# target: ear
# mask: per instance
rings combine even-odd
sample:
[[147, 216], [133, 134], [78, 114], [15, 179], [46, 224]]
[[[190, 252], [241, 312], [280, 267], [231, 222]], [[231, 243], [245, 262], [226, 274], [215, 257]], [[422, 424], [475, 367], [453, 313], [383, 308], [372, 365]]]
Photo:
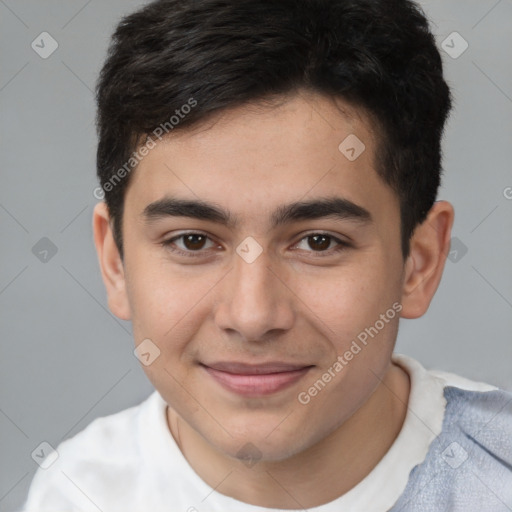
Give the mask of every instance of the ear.
[[433, 205], [424, 222], [416, 227], [410, 242], [410, 254], [406, 262], [405, 267], [402, 294], [402, 308], [401, 317], [406, 318], [417, 318], [422, 316], [427, 310], [440, 282], [448, 253], [450, 249], [451, 231], [454, 219], [454, 208], [448, 201], [437, 201]]
[[107, 292], [109, 309], [119, 318], [125, 320], [131, 320], [131, 313], [128, 299], [124, 265], [117, 247], [115, 243], [112, 231], [108, 209], [104, 202], [100, 202], [95, 206], [93, 214], [93, 226], [94, 240], [99, 261], [102, 276]]

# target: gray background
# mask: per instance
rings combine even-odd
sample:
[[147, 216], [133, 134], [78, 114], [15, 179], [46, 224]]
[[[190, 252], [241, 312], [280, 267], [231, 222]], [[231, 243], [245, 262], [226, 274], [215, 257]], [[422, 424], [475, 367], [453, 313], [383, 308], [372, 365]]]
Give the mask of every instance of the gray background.
[[[92, 92], [111, 32], [119, 18], [143, 3], [132, 0], [52, 0], [0, 0], [0, 86], [1, 172], [0, 205], [1, 244], [0, 285], [1, 346], [0, 369], [0, 511], [14, 510], [21, 505], [37, 466], [30, 454], [43, 440], [54, 446], [82, 430], [95, 418], [138, 404], [153, 391], [134, 356], [130, 325], [109, 313], [92, 240], [91, 216], [94, 204], [96, 135], [94, 129], [95, 106]], [[417, 358], [428, 368], [443, 369], [512, 389], [512, 198], [511, 158], [512, 154], [512, 0], [438, 0], [421, 2], [433, 23], [439, 46], [455, 30], [469, 43], [469, 48], [456, 59], [442, 51], [448, 79], [454, 90], [456, 108], [449, 123], [445, 143], [445, 179], [438, 198], [451, 201], [456, 211], [452, 260], [448, 261], [442, 282], [428, 313], [422, 319], [401, 321], [397, 350]], [[30, 46], [42, 31], [49, 32], [60, 46], [48, 59], [42, 59]], [[32, 250], [43, 236], [49, 238], [58, 251], [41, 262]], [[455, 51], [461, 48], [459, 42], [448, 39]]]

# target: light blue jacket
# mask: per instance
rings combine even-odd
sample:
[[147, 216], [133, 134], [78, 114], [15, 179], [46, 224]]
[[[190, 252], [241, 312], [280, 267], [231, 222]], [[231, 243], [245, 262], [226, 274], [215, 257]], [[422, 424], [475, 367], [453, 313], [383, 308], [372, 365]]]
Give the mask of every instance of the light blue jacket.
[[512, 512], [512, 393], [501, 390], [482, 392], [469, 391], [449, 386], [443, 391], [447, 402], [442, 431], [432, 443], [424, 462], [413, 469], [404, 492], [390, 512]]

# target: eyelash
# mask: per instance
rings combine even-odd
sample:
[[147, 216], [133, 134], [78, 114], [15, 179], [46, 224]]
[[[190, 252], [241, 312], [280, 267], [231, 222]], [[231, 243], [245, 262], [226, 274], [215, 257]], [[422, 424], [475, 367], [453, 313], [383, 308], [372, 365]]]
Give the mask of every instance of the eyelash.
[[[209, 236], [205, 233], [192, 231], [194, 232], [186, 232], [167, 240], [162, 241], [161, 245], [168, 250], [178, 255], [191, 258], [203, 256], [205, 251], [201, 249], [196, 251], [183, 251], [172, 246], [175, 241], [183, 238], [189, 235], [199, 235], [211, 240]], [[311, 232], [302, 237], [295, 245], [297, 245], [305, 239], [318, 235], [325, 236], [336, 242], [338, 244], [334, 249], [330, 249], [323, 251], [307, 251], [316, 254], [314, 257], [323, 257], [330, 256], [334, 253], [338, 253], [352, 246], [350, 244], [328, 233], [318, 232]]]

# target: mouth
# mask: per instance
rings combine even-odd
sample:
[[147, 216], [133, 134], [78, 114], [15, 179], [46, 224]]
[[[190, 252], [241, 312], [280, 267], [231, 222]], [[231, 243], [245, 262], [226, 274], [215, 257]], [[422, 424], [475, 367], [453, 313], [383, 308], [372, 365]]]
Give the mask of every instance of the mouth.
[[293, 385], [306, 375], [314, 365], [298, 365], [279, 362], [256, 365], [238, 362], [217, 362], [207, 365], [201, 363], [201, 367], [218, 383], [224, 388], [237, 394], [249, 397], [255, 397], [269, 395], [280, 391]]

